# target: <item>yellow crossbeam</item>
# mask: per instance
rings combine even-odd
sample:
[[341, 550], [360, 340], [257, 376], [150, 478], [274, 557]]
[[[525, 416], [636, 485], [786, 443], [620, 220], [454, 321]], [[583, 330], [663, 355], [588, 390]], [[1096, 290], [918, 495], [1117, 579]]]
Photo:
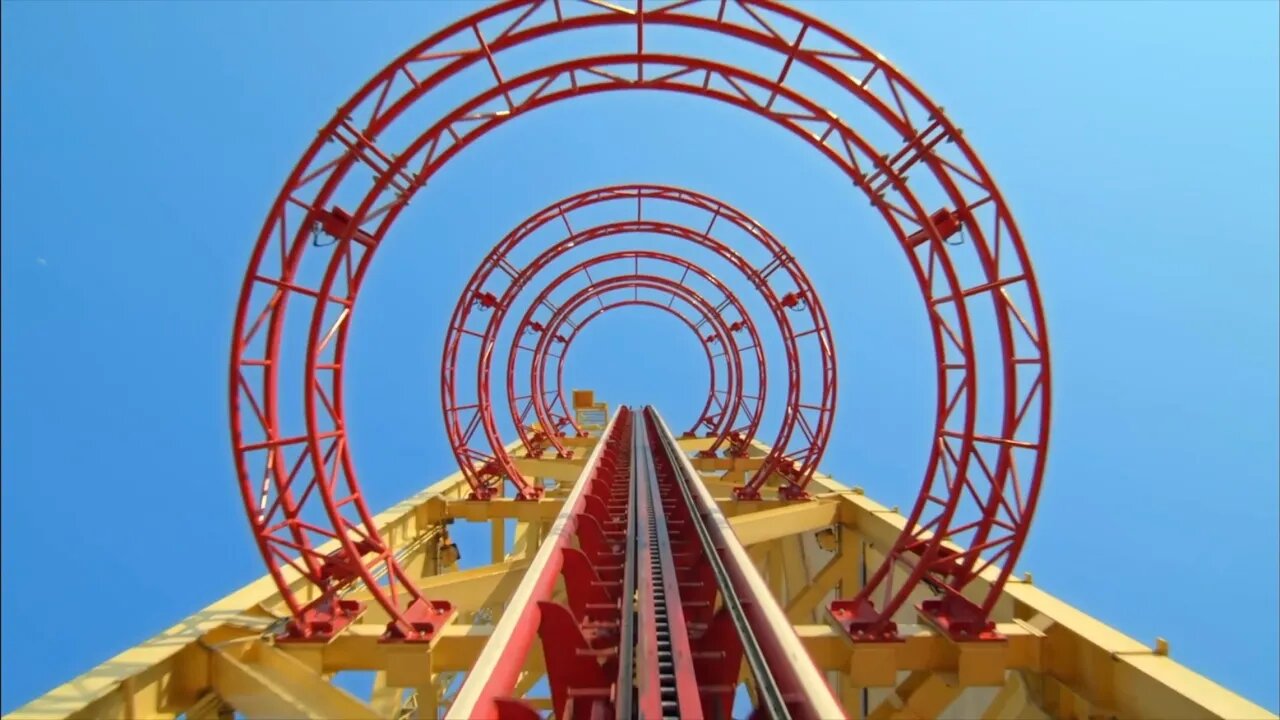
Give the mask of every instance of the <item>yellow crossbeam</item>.
[[[820, 670], [839, 674], [842, 699], [859, 702], [864, 687], [879, 697], [889, 687], [898, 704], [871, 704], [873, 718], [929, 710], [956, 687], [991, 686], [977, 712], [996, 718], [1080, 717], [1276, 719], [1275, 715], [1186, 668], [1158, 649], [1132, 639], [1025, 581], [1006, 584], [995, 618], [1007, 642], [982, 648], [958, 645], [924, 627], [903, 625], [904, 641], [876, 656], [887, 663], [888, 676], [867, 671], [870, 665], [842, 632], [827, 625], [801, 624], [795, 630]], [[194, 717], [219, 717], [228, 702], [243, 713], [284, 711], [304, 717], [332, 711], [352, 718], [373, 710], [353, 698], [316, 688], [333, 688], [323, 676], [345, 670], [385, 670], [396, 661], [411, 668], [417, 652], [431, 679], [469, 669], [489, 636], [489, 625], [447, 625], [431, 648], [397, 648], [376, 642], [386, 620], [380, 607], [372, 603], [361, 620], [331, 642], [318, 646], [270, 645], [258, 639], [284, 612], [279, 592], [269, 577], [262, 577], [160, 634], [5, 716], [15, 718], [172, 718], [189, 709]], [[728, 487], [741, 481], [742, 468], [707, 484], [716, 490], [717, 504], [753, 561], [762, 562], [770, 546], [836, 524], [840, 555], [822, 568], [810, 568], [800, 592], [795, 568], [784, 568], [788, 618], [807, 620], [829, 590], [840, 583], [846, 596], [855, 593], [864, 552], [870, 564], [892, 546], [906, 523], [902, 515], [820, 474], [810, 486], [815, 500], [738, 502], [727, 497]], [[467, 502], [468, 485], [458, 472], [375, 517], [385, 540], [421, 559], [439, 544], [445, 520], [517, 521], [524, 554], [505, 562], [427, 578], [422, 591], [429, 597], [450, 600], [462, 609], [500, 608], [520, 581], [532, 550], [563, 502], [564, 488], [541, 501]], [[982, 594], [996, 577], [994, 568], [973, 581], [972, 591]], [[289, 567], [283, 574], [294, 589], [305, 594], [310, 586]], [[382, 678], [383, 711], [401, 694]], [[916, 687], [897, 684], [899, 672], [916, 673]], [[705, 447], [704, 439], [680, 440], [685, 448]], [[569, 439], [574, 447], [591, 448], [595, 440]], [[562, 474], [576, 461], [554, 461]], [[543, 671], [530, 667], [528, 688]], [[255, 699], [254, 692], [274, 695], [269, 701]], [[751, 452], [757, 460], [766, 452], [758, 445]], [[794, 561], [798, 545], [785, 551]]]

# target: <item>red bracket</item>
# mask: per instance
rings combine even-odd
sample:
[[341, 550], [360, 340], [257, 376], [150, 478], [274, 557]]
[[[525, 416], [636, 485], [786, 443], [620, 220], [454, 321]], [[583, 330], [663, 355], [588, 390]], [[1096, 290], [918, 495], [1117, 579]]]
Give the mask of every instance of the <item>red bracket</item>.
[[[351, 224], [352, 220], [351, 215], [336, 205], [329, 210], [320, 210], [315, 215], [315, 219], [319, 222], [321, 230], [335, 239], [340, 238]], [[356, 227], [352, 233], [352, 239], [370, 247], [375, 244], [372, 235]]]
[[364, 610], [364, 603], [354, 600], [339, 600], [331, 596], [324, 596], [304, 608], [299, 617], [288, 622], [284, 633], [277, 638], [277, 642], [327, 642], [353, 622], [358, 619]]
[[478, 291], [474, 296], [474, 302], [479, 307], [486, 310], [496, 307], [498, 303], [498, 298], [490, 292]]
[[378, 642], [430, 642], [441, 628], [457, 613], [451, 602], [429, 600], [417, 597], [404, 612], [401, 620], [389, 623], [385, 632], [380, 638]]
[[865, 600], [835, 600], [827, 608], [832, 619], [842, 627], [855, 642], [904, 642], [899, 635], [896, 623], [882, 617], [876, 611], [872, 602]]
[[987, 618], [979, 606], [961, 595], [948, 594], [938, 599], [925, 600], [916, 607], [919, 613], [927, 620], [954, 640], [969, 642], [982, 641], [1002, 641], [1006, 638], [995, 631], [995, 624]]
[[779, 488], [779, 497], [785, 500], [800, 501], [812, 499], [803, 486], [797, 485], [792, 482]]
[[[962, 219], [959, 213], [944, 208], [936, 211], [930, 215], [930, 219], [937, 230], [942, 240], [946, 240], [961, 230]], [[906, 242], [912, 249], [930, 240], [930, 234], [927, 228], [913, 233], [906, 238]]]

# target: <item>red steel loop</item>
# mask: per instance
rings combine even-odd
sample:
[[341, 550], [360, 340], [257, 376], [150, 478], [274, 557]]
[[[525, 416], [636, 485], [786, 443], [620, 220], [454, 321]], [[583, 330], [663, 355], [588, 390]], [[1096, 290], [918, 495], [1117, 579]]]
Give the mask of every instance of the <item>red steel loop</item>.
[[[556, 360], [557, 384], [551, 401], [544, 404], [550, 423], [546, 426], [563, 436], [566, 428], [573, 428], [577, 437], [586, 437], [587, 433], [581, 429], [565, 398], [563, 372], [565, 360], [579, 334], [596, 319], [614, 310], [629, 307], [647, 307], [672, 315], [693, 334], [704, 351], [708, 365], [709, 385], [707, 397], [685, 437], [694, 437], [701, 428], [709, 438], [720, 436], [726, 423], [731, 419], [729, 408], [737, 404], [729, 378], [725, 377], [726, 385], [722, 390], [718, 384], [719, 379], [731, 373], [716, 370], [716, 360], [728, 360], [729, 354], [721, 353], [718, 358], [699, 330], [700, 326], [672, 305], [682, 297], [674, 292], [667, 303], [647, 299], [625, 298], [607, 303], [600, 299], [598, 292], [583, 298], [579, 306], [569, 311], [571, 313], [595, 299], [599, 305], [577, 321], [566, 337], [562, 332], [563, 322], [558, 327], [548, 327], [542, 336], [548, 338], [548, 343], [560, 343], [559, 352], [536, 356], [543, 360]], [[544, 379], [535, 373], [533, 381], [537, 391], [533, 395], [544, 400], [554, 392], [546, 390]]]
[[[580, 333], [596, 319], [614, 310], [629, 307], [647, 307], [670, 314], [693, 333], [706, 355], [709, 379], [708, 397], [684, 437], [695, 437], [700, 429], [709, 437], [719, 437], [720, 429], [731, 417], [727, 411], [738, 401], [730, 395], [730, 388], [720, 389], [717, 384], [718, 376], [725, 374], [716, 372], [715, 358], [711, 346], [705, 343], [697, 325], [671, 304], [679, 296], [672, 294], [672, 301], [665, 303], [644, 299], [624, 299], [600, 305], [578, 321], [568, 336], [559, 341], [562, 345], [559, 353], [547, 353], [545, 359], [556, 360], [556, 385], [554, 392], [545, 390], [545, 379], [539, 376], [534, 377], [541, 391], [537, 396], [544, 399], [552, 395], [552, 400], [544, 405], [552, 426], [564, 434], [564, 428], [572, 427], [579, 438], [588, 434], [580, 428], [574, 412], [570, 410], [564, 387], [564, 368], [566, 359]], [[557, 339], [553, 329], [549, 327], [547, 337]], [[589, 304], [590, 299], [584, 299], [583, 304]], [[726, 353], [721, 359], [728, 358]]]
[[[815, 467], [827, 440], [824, 435], [819, 443], [803, 422], [805, 408], [817, 408], [822, 428], [829, 428], [829, 419], [834, 413], [834, 374], [824, 374], [820, 387], [821, 407], [812, 398], [807, 405], [801, 397], [803, 361], [800, 356], [798, 339], [823, 332], [822, 348], [832, 348], [827, 327], [796, 333], [787, 309], [799, 303], [798, 299], [807, 295], [816, 296], [811, 287], [779, 297], [765, 275], [757, 271], [728, 247], [704, 235], [694, 240], [734, 266], [760, 294], [772, 313], [784, 342], [788, 372], [786, 404], [777, 435], [766, 458], [741, 493], [758, 499], [758, 488], [785, 462], [790, 469], [798, 466], [792, 458], [799, 457], [806, 459], [805, 466]], [[544, 332], [534, 353], [533, 400], [535, 412], [543, 423], [557, 423], [545, 400], [545, 377], [549, 348], [544, 345], [544, 340], [562, 334], [554, 320]], [[809, 476], [785, 476], [790, 483], [782, 491], [793, 497], [802, 496]], [[745, 456], [752, 438], [739, 435], [730, 438], [729, 456]], [[688, 229], [656, 223], [646, 229], [656, 233], [682, 235]], [[808, 442], [802, 448], [788, 452], [791, 439], [799, 425]], [[557, 382], [563, 384], [563, 352], [557, 362]], [[824, 355], [823, 367], [835, 367], [834, 356]], [[712, 457], [723, 440], [717, 440], [704, 454]], [[567, 306], [561, 316], [568, 322], [573, 313]], [[563, 406], [563, 388], [560, 388], [560, 401]], [[587, 235], [590, 231], [573, 236]]]
[[[666, 278], [639, 280], [630, 283], [620, 282], [614, 277], [612, 282], [604, 283], [582, 290], [565, 303], [539, 338], [532, 354], [532, 365], [529, 379], [533, 397], [545, 399], [552, 393], [545, 388], [546, 362], [554, 359], [560, 369], [578, 334], [595, 319], [615, 309], [626, 307], [650, 307], [676, 314], [694, 334], [713, 369], [716, 361], [725, 361], [731, 375], [724, 390], [712, 388], [697, 419], [686, 437], [694, 437], [699, 426], [707, 429], [705, 436], [722, 444], [726, 442], [731, 431], [730, 425], [740, 404], [742, 368], [740, 353], [720, 351], [719, 336], [728, 330], [713, 308], [702, 298]], [[572, 415], [561, 402], [563, 413], [557, 413], [554, 402], [533, 406], [538, 418], [547, 417], [549, 427], [561, 428], [574, 424]], [[696, 323], [673, 310], [671, 303], [677, 300], [692, 305], [704, 320]], [[638, 297], [639, 289], [669, 294], [671, 298], [667, 303]], [[631, 290], [630, 296], [605, 302], [602, 297], [612, 292], [623, 292]], [[570, 319], [593, 300], [599, 305], [577, 320]], [[716, 333], [703, 336], [702, 324], [709, 324]], [[562, 342], [559, 354], [551, 353], [551, 345]], [[567, 324], [573, 327], [566, 338], [563, 327]], [[730, 333], [730, 343], [737, 342]]]
[[[532, 405], [522, 411], [515, 399], [521, 396], [514, 386], [518, 378], [527, 377], [532, 382], [539, 368], [538, 361], [546, 357], [546, 344], [541, 342], [533, 348], [519, 343], [520, 329], [532, 327], [535, 312], [547, 308], [549, 298], [565, 283], [578, 277], [590, 283], [561, 304], [555, 304], [548, 322], [539, 324], [549, 328], [564, 325], [567, 315], [563, 310], [580, 307], [586, 298], [612, 290], [645, 288], [685, 296], [710, 319], [714, 330], [713, 335], [704, 339], [706, 343], [718, 342], [722, 348], [719, 352], [739, 364], [744, 353], [755, 362], [757, 385], [754, 396], [744, 391], [745, 373], [739, 369], [735, 384], [738, 402], [728, 410], [733, 422], [713, 443], [712, 450], [736, 437], [753, 438], [762, 419], [768, 384], [763, 344], [756, 324], [737, 295], [718, 278], [696, 264], [679, 257], [660, 252], [631, 250], [603, 254], [584, 261], [563, 272], [544, 287], [529, 306], [517, 325], [517, 339], [508, 355], [507, 371], [509, 411], [523, 438], [528, 431], [523, 418]], [[681, 281], [640, 271], [640, 260], [646, 260], [646, 265], [671, 266], [687, 275], [692, 274], [709, 283], [723, 300], [717, 303], [710, 302], [702, 293]], [[636, 268], [632, 273], [606, 276], [593, 280], [590, 271], [613, 262], [633, 260]], [[742, 330], [746, 332], [749, 342], [742, 346], [734, 335]], [[520, 372], [516, 364], [523, 359], [529, 360], [529, 373]], [[496, 443], [490, 439], [495, 452], [505, 452], [495, 429]], [[566, 451], [556, 436], [548, 438], [562, 454]], [[538, 419], [545, 426], [551, 422], [549, 416], [544, 415]], [[528, 394], [529, 398], [537, 397], [538, 389], [535, 385]], [[482, 376], [482, 387], [488, 388], [487, 378]]]
[[[445, 423], [453, 451], [477, 496], [488, 496], [504, 472], [523, 494], [529, 487], [504, 452], [496, 431], [489, 436], [492, 454], [476, 448], [471, 440], [480, 427], [488, 427], [480, 397], [483, 378], [472, 396], [466, 396], [467, 385], [456, 382], [463, 344], [470, 338], [484, 341], [476, 351], [478, 359], [490, 357], [493, 336], [518, 292], [531, 284], [533, 277], [564, 253], [593, 241], [627, 233], [655, 233], [686, 240], [716, 253], [761, 290], [783, 336], [788, 368], [788, 388], [781, 428], [763, 464], [740, 493], [756, 499], [766, 479], [776, 474], [784, 479], [786, 496], [801, 497], [828, 441], [836, 398], [836, 366], [830, 326], [815, 288], [787, 248], [758, 223], [736, 208], [703, 194], [672, 186], [636, 184], [605, 187], [574, 195], [547, 206], [516, 226], [485, 258], [469, 280], [455, 309], [447, 331], [441, 377]], [[532, 237], [551, 226], [553, 230], [563, 225], [568, 235], [530, 262], [519, 266], [510, 259]], [[547, 439], [561, 457], [568, 454], [557, 433], [534, 432], [537, 442], [531, 441], [521, 419], [515, 419], [528, 453], [538, 455]], [[756, 246], [758, 267], [713, 234], [736, 229], [740, 244]], [[525, 397], [546, 428], [558, 428], [545, 410], [546, 396]], [[597, 218], [604, 212], [629, 218], [582, 229], [581, 214]], [[660, 220], [677, 208], [685, 210], [682, 220], [701, 229]], [[742, 456], [752, 438], [739, 435], [729, 453]], [[819, 383], [803, 383], [801, 377], [804, 367], [819, 368]], [[562, 394], [558, 400], [571, 419]], [[697, 211], [692, 221], [687, 218], [690, 209]], [[810, 386], [812, 395], [801, 395]]]
[[[420, 600], [378, 533], [359, 490], [344, 420], [343, 370], [350, 319], [364, 274], [383, 239], [413, 195], [464, 148], [505, 122], [562, 100], [618, 90], [658, 90], [695, 95], [747, 110], [784, 128], [835, 164], [866, 197], [903, 250], [921, 291], [936, 354], [936, 419], [920, 489], [901, 536], [854, 600], [833, 610], [856, 638], [892, 633], [892, 617], [922, 580], [942, 596], [924, 611], [958, 633], [982, 630], [1023, 547], [1038, 499], [1048, 442], [1051, 389], [1049, 351], [1043, 310], [1025, 245], [995, 182], [959, 130], [916, 86], [879, 55], [826, 23], [775, 0], [710, 3], [651, 0], [640, 5], [510, 0], [479, 10], [432, 35], [391, 62], [336, 112], [291, 173], [262, 227], [242, 286], [230, 352], [231, 435], [239, 486], [262, 557], [303, 633], [320, 632], [354, 611], [334, 602], [338, 591], [361, 583], [404, 635], [414, 631]], [[287, 311], [310, 314], [301, 377], [282, 383], [282, 346], [298, 346], [302, 338], [287, 334]], [[466, 83], [468, 100], [429, 119], [405, 114], [425, 96]], [[573, 44], [556, 40], [588, 33], [605, 52], [591, 57], [564, 56]], [[988, 570], [989, 586], [970, 600], [963, 594], [974, 578]], [[280, 411], [299, 387], [302, 418]], [[977, 337], [973, 313], [982, 313], [993, 337]], [[362, 197], [351, 210], [335, 206], [336, 197]], [[993, 379], [978, 391], [979, 360]], [[602, 28], [626, 28], [626, 33], [591, 34]], [[699, 36], [717, 36], [721, 42], [698, 43]], [[312, 242], [319, 231], [333, 242]]]
[[[725, 352], [717, 350], [718, 338], [728, 333], [730, 348], [736, 348], [736, 341], [713, 304], [697, 291], [660, 276], [652, 276], [627, 282], [605, 277], [601, 282], [578, 291], [560, 306], [567, 312], [556, 314], [539, 335], [539, 346], [529, 350], [534, 361], [529, 374], [532, 390], [523, 395], [512, 385], [508, 391], [513, 422], [518, 428], [527, 425], [533, 405], [527, 401], [540, 393], [546, 394], [537, 383], [536, 362], [552, 356], [548, 346], [559, 336], [572, 313], [597, 299], [600, 307], [576, 322], [572, 332], [575, 336], [594, 318], [617, 307], [632, 306], [651, 306], [677, 314], [696, 335], [713, 370], [717, 361], [723, 362], [726, 368], [717, 375], [725, 377], [725, 389], [710, 391], [706, 404], [714, 406], [718, 412], [709, 416], [705, 408], [698, 421], [709, 429], [708, 436], [724, 440], [730, 434], [732, 421], [741, 413], [744, 374], [741, 353], [735, 351]], [[642, 289], [668, 294], [672, 299], [690, 307], [695, 313], [710, 323], [713, 335], [703, 336], [699, 325], [674, 310], [670, 305], [632, 296], [606, 303], [602, 298], [611, 292]], [[532, 457], [539, 457], [549, 443], [545, 437], [536, 437], [526, 433], [521, 436], [530, 444], [525, 451]], [[564, 421], [548, 412], [544, 427], [561, 427]], [[572, 342], [573, 336], [566, 338], [560, 359]], [[512, 381], [522, 376], [512, 369]], [[756, 393], [764, 384], [758, 381]], [[717, 343], [708, 342], [709, 338], [717, 338]], [[570, 456], [566, 448], [562, 455]]]
[[[442, 366], [445, 424], [454, 453], [473, 488], [473, 497], [490, 498], [504, 477], [510, 479], [521, 497], [536, 496], [536, 488], [525, 481], [505, 447], [492, 414], [489, 371], [495, 345], [504, 320], [519, 292], [541, 271], [572, 249], [622, 232], [663, 231], [662, 225], [651, 223], [603, 226], [572, 235], [548, 248], [519, 272], [509, 262], [503, 265], [511, 282], [500, 297], [482, 289], [474, 297], [483, 297], [485, 305], [491, 308], [482, 332], [453, 325], [446, 339], [445, 360]], [[527, 453], [537, 457], [541, 452], [541, 440], [548, 440], [562, 458], [570, 455], [557, 434], [537, 431], [538, 443], [525, 422], [528, 411], [533, 409], [536, 398], [530, 395], [520, 395], [514, 388], [515, 379], [510, 370], [507, 378], [508, 398], [515, 424]], [[457, 382], [458, 353], [463, 334], [479, 339], [473, 402], [467, 403], [460, 400], [460, 388], [468, 386]], [[756, 420], [736, 430], [740, 435], [748, 429], [753, 433], [759, 420], [759, 406], [763, 404], [763, 396], [758, 391], [751, 404], [738, 404], [738, 411]], [[475, 441], [478, 430], [483, 430], [490, 450], [476, 447]], [[544, 294], [533, 307], [554, 308]], [[734, 356], [729, 359], [729, 379], [736, 377], [732, 367], [740, 360]], [[592, 280], [590, 264], [580, 268], [588, 283]], [[517, 327], [520, 334], [533, 327], [527, 319]], [[542, 411], [542, 428], [554, 427]], [[703, 317], [716, 316], [716, 309], [707, 309]], [[458, 305], [476, 304], [465, 296]], [[528, 402], [523, 410], [516, 409], [521, 399]], [[466, 312], [455, 308], [455, 316], [467, 316]], [[762, 391], [766, 380], [762, 372], [760, 382]], [[757, 356], [763, 357], [761, 349], [757, 346]], [[471, 418], [464, 426], [463, 417]], [[763, 370], [763, 359], [757, 365]], [[714, 286], [719, 281], [709, 278]], [[736, 372], [740, 384], [741, 372]]]

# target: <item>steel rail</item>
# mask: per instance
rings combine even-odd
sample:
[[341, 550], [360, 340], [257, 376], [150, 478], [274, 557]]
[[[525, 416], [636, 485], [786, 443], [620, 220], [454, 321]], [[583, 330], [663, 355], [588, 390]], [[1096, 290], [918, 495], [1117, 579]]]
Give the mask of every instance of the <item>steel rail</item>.
[[639, 421], [634, 424], [638, 440], [637, 467], [644, 471], [634, 479], [642, 500], [637, 508], [645, 529], [637, 538], [638, 546], [644, 549], [641, 573], [650, 581], [641, 588], [638, 602], [645, 632], [637, 649], [644, 661], [642, 677], [646, 684], [641, 689], [639, 709], [641, 718], [670, 718], [690, 720], [702, 720], [703, 710], [693, 664], [693, 653], [690, 643], [690, 629], [684, 612], [680, 580], [672, 550], [673, 536], [670, 530], [659, 484], [659, 479], [646, 422], [642, 414], [634, 413]]
[[490, 718], [498, 716], [495, 700], [509, 693], [514, 688], [537, 631], [539, 619], [538, 603], [551, 597], [563, 564], [563, 555], [577, 526], [577, 518], [582, 509], [615, 429], [627, 413], [621, 409], [609, 422], [588, 458], [578, 479], [525, 573], [492, 633], [445, 716], [449, 720], [461, 720], [465, 718]]
[[[741, 600], [737, 595], [728, 572], [719, 556], [714, 542], [702, 519], [685, 477], [675, 460], [670, 456], [671, 448], [667, 447], [660, 433], [655, 433], [676, 470], [677, 485], [685, 502], [691, 509], [690, 517], [718, 585], [723, 603], [728, 610], [742, 644], [745, 658], [756, 684], [758, 699], [774, 720], [788, 720], [791, 716], [782, 693], [752, 629]], [[643, 421], [635, 424], [636, 428], [649, 425], [648, 407]]]
[[677, 485], [691, 512], [689, 516], [720, 590], [723, 603], [730, 613], [749, 667], [756, 680], [760, 703], [774, 720], [785, 720], [794, 716], [808, 720], [824, 720], [844, 717], [843, 711], [792, 629], [777, 601], [770, 593], [714, 502], [698, 480], [698, 474], [655, 409], [649, 405], [640, 416], [652, 428], [651, 445], [659, 445], [672, 465]]
[[636, 611], [635, 602], [637, 582], [638, 492], [637, 476], [640, 469], [641, 423], [632, 422], [631, 451], [629, 478], [625, 555], [623, 574], [623, 589], [620, 601], [617, 689], [614, 701], [616, 720], [628, 720], [634, 716], [635, 706], [634, 682], [635, 678]]

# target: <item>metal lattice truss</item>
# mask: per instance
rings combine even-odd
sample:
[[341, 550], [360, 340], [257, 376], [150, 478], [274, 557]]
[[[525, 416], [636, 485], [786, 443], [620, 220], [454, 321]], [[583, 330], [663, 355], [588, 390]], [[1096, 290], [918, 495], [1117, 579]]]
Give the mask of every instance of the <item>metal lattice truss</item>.
[[[928, 609], [955, 634], [993, 633], [988, 619], [1024, 543], [1038, 497], [1047, 446], [1050, 387], [1048, 343], [1035, 281], [1020, 234], [994, 182], [958, 128], [912, 82], [876, 53], [822, 20], [770, 1], [577, 3], [513, 0], [484, 8], [436, 33], [397, 58], [354, 95], [322, 130], [286, 182], [259, 236], [238, 304], [231, 372], [232, 435], [240, 486], [262, 555], [290, 606], [298, 638], [324, 637], [352, 619], [360, 609], [337, 601], [346, 586], [362, 582], [389, 617], [389, 637], [424, 642], [452, 610], [421, 593], [380, 536], [364, 500], [346, 433], [343, 380], [348, 333], [365, 271], [400, 213], [441, 167], [497, 126], [550, 104], [605, 92], [640, 90], [691, 94], [751, 112], [796, 135], [844, 173], [885, 223], [886, 235], [900, 246], [921, 290], [936, 357], [936, 419], [920, 489], [905, 531], [857, 597], [843, 599], [831, 608], [852, 635], [873, 640], [897, 636], [890, 619], [922, 582], [941, 593]], [[445, 410], [451, 441], [477, 498], [491, 497], [508, 480], [524, 498], [540, 494], [503, 447], [483, 397], [460, 398], [446, 349]], [[777, 472], [791, 478], [779, 493], [802, 499], [829, 432], [835, 366], [828, 356], [823, 372], [832, 389], [815, 405], [791, 394], [781, 438], [806, 437], [798, 447], [775, 445]], [[545, 441], [565, 455], [540, 389], [515, 390], [518, 374], [508, 365], [508, 400], [531, 455]], [[729, 449], [739, 454], [755, 437], [762, 391], [721, 400], [729, 431]], [[286, 567], [298, 570], [321, 592], [307, 603], [283, 581]], [[990, 568], [1004, 578], [979, 596], [969, 587]], [[476, 287], [461, 300], [482, 307], [500, 294]], [[742, 498], [754, 497], [773, 470], [747, 481]], [[533, 384], [542, 382], [547, 352], [531, 359]], [[284, 362], [287, 347], [305, 348], [301, 363]], [[766, 275], [783, 255], [747, 270]], [[540, 423], [524, 423], [530, 401]], [[527, 270], [497, 263], [508, 276]], [[316, 550], [333, 539], [338, 545], [326, 554]], [[475, 447], [478, 429], [491, 447]], [[453, 332], [477, 332], [455, 321]], [[723, 344], [735, 329], [715, 332]]]
[[[538, 460], [565, 481], [537, 501], [467, 499], [471, 487], [459, 472], [374, 517], [423, 591], [453, 603], [458, 613], [428, 644], [380, 643], [388, 617], [375, 605], [327, 643], [276, 642], [277, 630], [289, 617], [288, 605], [268, 575], [199, 611], [154, 638], [119, 655], [7, 716], [13, 718], [230, 718], [232, 710], [246, 718], [442, 718], [462, 677], [483, 670], [475, 665], [544, 538], [548, 535], [595, 442], [590, 438], [569, 440], [581, 458]], [[891, 550], [908, 518], [823, 474], [814, 475], [814, 500], [803, 503], [735, 500], [732, 489], [762, 462], [768, 449], [757, 445], [745, 459], [695, 459], [707, 490], [730, 515], [729, 524], [849, 718], [1227, 718], [1251, 720], [1276, 716], [1175, 662], [1162, 642], [1152, 647], [1128, 637], [1034, 586], [1029, 577], [1007, 583], [993, 615], [1004, 641], [959, 643], [906, 609], [895, 615], [903, 640], [892, 644], [855, 643], [842, 629], [825, 621], [824, 601], [856, 592], [865, 573]], [[463, 522], [491, 524], [495, 548], [487, 564], [460, 570], [450, 529]], [[537, 707], [549, 708], [541, 652], [530, 652], [514, 692]], [[334, 684], [347, 671], [375, 672], [373, 687], [359, 698]], [[287, 579], [305, 597], [308, 581], [295, 570]], [[708, 446], [708, 438], [679, 440], [691, 453]], [[976, 581], [981, 589], [999, 578], [988, 570]], [[506, 534], [506, 522], [515, 521], [514, 534]]]
[[[230, 371], [231, 429], [239, 490], [268, 575], [162, 635], [18, 710], [14, 717], [536, 718], [550, 711], [561, 717], [719, 717], [750, 705], [751, 718], [1268, 718], [1266, 712], [1172, 662], [1162, 641], [1149, 649], [1012, 576], [1037, 505], [1048, 447], [1051, 374], [1043, 311], [1026, 248], [995, 183], [955, 123], [887, 60], [829, 24], [774, 0], [579, 2], [511, 0], [485, 7], [437, 32], [391, 62], [336, 112], [290, 174], [257, 238], [237, 307]], [[460, 472], [379, 516], [367, 507], [347, 433], [344, 380], [347, 342], [365, 273], [402, 211], [444, 165], [501, 124], [560, 101], [622, 90], [680, 93], [726, 104], [771, 121], [835, 165], [867, 200], [914, 273], [934, 348], [935, 417], [917, 498], [905, 513], [883, 507], [817, 471], [832, 432], [838, 370], [830, 324], [816, 288], [787, 247], [744, 211], [694, 189], [645, 182], [595, 188], [546, 204], [499, 240], [467, 282], [449, 320], [440, 373], [444, 425]], [[565, 359], [584, 326], [623, 306], [669, 313], [696, 335], [710, 371], [706, 400], [678, 438], [655, 408], [614, 410], [565, 384]], [[490, 522], [491, 564], [462, 569], [452, 522]], [[375, 673], [371, 688], [359, 698], [334, 681], [352, 670]], [[766, 368], [767, 338], [778, 341], [786, 370]], [[767, 397], [783, 399], [776, 427], [765, 421]]]

